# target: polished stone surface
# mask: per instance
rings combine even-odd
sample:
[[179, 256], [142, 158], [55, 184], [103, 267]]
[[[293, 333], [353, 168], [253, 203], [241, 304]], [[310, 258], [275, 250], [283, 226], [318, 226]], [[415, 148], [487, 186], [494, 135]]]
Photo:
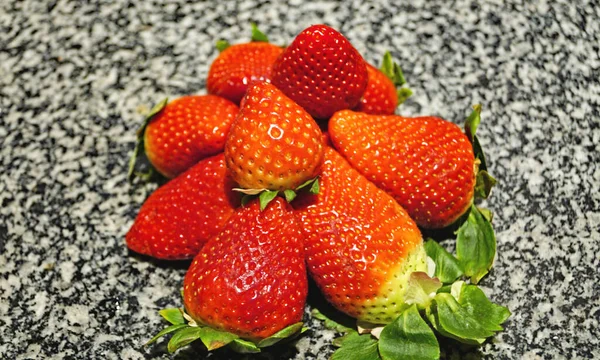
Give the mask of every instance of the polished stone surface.
[[[119, 359], [168, 359], [163, 345], [145, 348], [141, 345], [164, 326], [156, 310], [181, 304], [178, 294], [186, 264], [155, 263], [129, 254], [123, 239], [141, 204], [155, 186], [126, 182], [127, 161], [143, 114], [159, 99], [204, 91], [208, 65], [216, 55], [214, 40], [244, 41], [249, 38], [248, 21], [256, 20], [275, 43], [289, 43], [294, 35], [310, 24], [324, 22], [341, 30], [370, 62], [376, 62], [387, 48], [400, 62], [415, 94], [400, 111], [404, 114], [434, 114], [462, 124], [472, 104], [483, 103], [483, 121], [479, 134], [499, 183], [487, 205], [494, 211], [499, 253], [494, 270], [481, 284], [491, 298], [513, 311], [504, 331], [479, 349], [442, 344], [446, 359], [600, 359], [600, 166], [600, 6], [597, 1], [532, 1], [409, 1], [398, 5], [381, 2], [355, 1], [347, 3], [291, 1], [288, 6], [262, 2], [61, 1], [9, 0], [0, 2], [0, 359], [82, 358]], [[293, 347], [274, 350], [258, 358], [277, 359], [327, 359], [333, 349], [330, 343], [335, 334], [310, 319], [311, 332]], [[202, 349], [181, 351], [175, 358], [204, 358]], [[239, 358], [231, 353], [216, 353], [214, 359]]]

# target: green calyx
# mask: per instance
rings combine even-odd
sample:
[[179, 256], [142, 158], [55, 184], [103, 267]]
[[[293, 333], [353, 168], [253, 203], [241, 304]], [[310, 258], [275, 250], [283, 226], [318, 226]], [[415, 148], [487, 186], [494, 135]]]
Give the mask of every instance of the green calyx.
[[465, 122], [465, 133], [472, 145], [477, 167], [475, 191], [475, 197], [484, 199], [488, 198], [492, 188], [496, 183], [496, 179], [491, 176], [488, 172], [487, 161], [480, 143], [476, 135], [477, 129], [481, 121], [481, 105], [478, 104], [473, 106], [473, 110], [467, 118]]
[[214, 329], [196, 322], [180, 308], [168, 308], [160, 311], [161, 316], [171, 324], [171, 325], [161, 331], [146, 343], [146, 345], [152, 344], [162, 337], [168, 334], [172, 334], [167, 346], [168, 351], [172, 353], [179, 349], [188, 345], [199, 339], [209, 351], [215, 350], [226, 346], [239, 353], [256, 353], [261, 352], [261, 349], [274, 345], [284, 340], [291, 340], [308, 330], [304, 327], [302, 323], [295, 323], [260, 341], [252, 341], [240, 338], [238, 335], [228, 332]]
[[[257, 24], [253, 22], [250, 23], [251, 27], [251, 41], [254, 42], [269, 42], [269, 40], [266, 34], [265, 34], [260, 30], [258, 28]], [[222, 39], [217, 41], [215, 45], [219, 52], [222, 52], [226, 49], [232, 45], [226, 40], [222, 40]]]
[[435, 333], [468, 344], [480, 344], [497, 332], [503, 330], [502, 325], [511, 314], [507, 308], [492, 303], [476, 285], [466, 285], [463, 281], [456, 281], [452, 286], [444, 287], [436, 286], [438, 291], [434, 290], [428, 305], [422, 308], [415, 304], [405, 306], [393, 321], [382, 327], [371, 328], [366, 331], [359, 325], [358, 330], [344, 326], [322, 314], [315, 308], [312, 313], [313, 317], [323, 321], [325, 326], [345, 335], [332, 342], [338, 348], [330, 359], [359, 360], [367, 359], [374, 360], [386, 360], [405, 359], [435, 360], [440, 358], [440, 348]]
[[137, 141], [133, 152], [129, 160], [128, 173], [127, 178], [131, 183], [136, 176], [147, 182], [160, 175], [152, 166], [145, 172], [139, 172], [135, 170], [137, 161], [141, 156], [145, 154], [144, 143], [144, 137], [146, 129], [151, 120], [164, 109], [168, 102], [168, 98], [165, 98], [153, 107], [145, 118], [142, 125], [137, 132]]
[[396, 93], [398, 102], [398, 106], [405, 102], [413, 93], [409, 88], [403, 87], [406, 83], [406, 81], [401, 68], [393, 59], [390, 52], [386, 51], [383, 57], [382, 62], [380, 69], [393, 83], [397, 89]]
[[294, 189], [287, 189], [282, 191], [265, 189], [252, 189], [234, 188], [233, 190], [244, 194], [241, 201], [243, 207], [257, 196], [260, 203], [260, 209], [264, 210], [268, 205], [272, 201], [279, 195], [283, 196], [288, 203], [293, 201], [297, 196], [299, 191], [306, 190], [312, 194], [319, 194], [320, 189], [318, 177], [308, 180]]

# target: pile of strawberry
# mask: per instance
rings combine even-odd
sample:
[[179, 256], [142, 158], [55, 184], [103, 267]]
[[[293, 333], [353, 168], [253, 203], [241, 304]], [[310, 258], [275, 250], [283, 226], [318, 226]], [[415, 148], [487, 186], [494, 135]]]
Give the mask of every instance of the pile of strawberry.
[[[211, 64], [207, 82], [208, 95], [195, 95], [158, 103], [144, 122], [130, 167], [130, 175], [150, 176], [135, 171], [140, 156], [145, 153], [153, 172], [170, 179], [146, 200], [126, 237], [128, 248], [138, 253], [169, 260], [194, 258], [182, 284], [184, 308], [166, 309], [159, 313], [171, 324], [149, 342], [172, 332], [167, 349], [171, 352], [198, 339], [210, 350], [225, 346], [242, 353], [257, 352], [282, 340], [295, 338], [306, 330], [302, 322], [310, 275], [326, 299], [338, 310], [358, 320], [356, 328], [345, 327], [315, 309], [311, 315], [345, 335], [333, 343], [339, 347], [332, 359], [437, 359], [441, 354], [435, 333], [469, 344], [480, 344], [496, 333], [510, 314], [507, 308], [491, 303], [476, 284], [491, 268], [497, 248], [489, 210], [477, 208], [474, 199], [487, 197], [495, 181], [488, 173], [486, 161], [475, 133], [481, 117], [478, 105], [467, 120], [464, 132], [453, 123], [431, 116], [410, 118], [394, 115], [397, 106], [410, 96], [400, 68], [386, 52], [381, 70], [369, 65], [343, 35], [326, 25], [313, 25], [301, 32], [285, 49], [269, 43], [265, 35], [253, 26], [253, 42], [235, 45], [219, 42], [220, 55]], [[433, 240], [423, 241], [422, 232], [437, 233], [456, 233], [456, 257]]]

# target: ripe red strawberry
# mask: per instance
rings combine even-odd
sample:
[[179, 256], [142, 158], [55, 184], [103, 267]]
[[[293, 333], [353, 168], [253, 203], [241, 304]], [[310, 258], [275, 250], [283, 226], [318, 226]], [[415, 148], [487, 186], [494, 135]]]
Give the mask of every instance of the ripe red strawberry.
[[260, 210], [258, 201], [254, 201], [236, 211], [219, 234], [210, 240], [200, 253], [195, 258], [184, 279], [184, 304], [189, 315], [198, 322], [219, 330], [223, 330], [253, 341], [263, 339], [288, 326], [301, 321], [308, 289], [303, 249], [303, 237], [293, 212], [287, 203], [281, 198], [276, 198], [264, 211]]
[[371, 114], [394, 114], [395, 111], [398, 105], [398, 98], [396, 92], [396, 87], [392, 81], [381, 71], [369, 64], [367, 64], [368, 82], [366, 89], [358, 105], [353, 110]]
[[357, 171], [339, 154], [333, 148], [326, 148], [318, 195], [303, 194], [294, 203], [305, 237], [305, 248], [307, 265], [311, 275], [329, 302], [338, 309], [355, 318], [375, 323], [387, 323], [394, 319], [402, 309], [408, 279], [413, 271], [426, 271], [425, 253], [420, 232], [416, 225], [394, 199], [371, 183]]
[[273, 67], [272, 82], [294, 101], [304, 108], [309, 114], [318, 119], [327, 119], [338, 110], [353, 108], [358, 104], [367, 84], [367, 74], [366, 63], [358, 52], [341, 33], [325, 25], [313, 25], [300, 33], [278, 58]]
[[134, 223], [126, 236], [127, 246], [132, 250], [139, 253], [162, 259], [182, 259], [191, 258], [197, 254], [208, 239], [218, 233], [239, 204], [239, 194], [231, 190], [234, 184], [232, 180], [226, 176], [226, 170], [223, 153], [201, 161], [190, 169], [161, 187], [151, 194], [141, 208]]
[[188, 169], [202, 159], [223, 151], [226, 136], [233, 121], [238, 111], [238, 107], [229, 100], [213, 95], [202, 95], [200, 96], [185, 96], [174, 100], [167, 104], [165, 100], [155, 107], [138, 133], [138, 143], [130, 167], [130, 177], [132, 173], [136, 156], [143, 150], [153, 167], [167, 178], [173, 178]]
[[242, 187], [247, 189], [292, 190], [317, 175], [323, 154], [322, 132], [310, 115], [271, 84], [263, 82], [252, 85], [243, 101], [239, 114], [232, 126], [225, 145], [225, 158], [229, 172], [234, 180]]
[[456, 124], [434, 117], [405, 118], [393, 115], [385, 116], [371, 115], [350, 111], [340, 111], [331, 118], [329, 124], [329, 133], [332, 143], [351, 164], [371, 181], [394, 197], [408, 212], [418, 225], [424, 228], [441, 228], [450, 225], [469, 209], [473, 199], [476, 169], [472, 146], [469, 140]]
[[393, 61], [390, 53], [386, 52], [383, 58], [381, 70], [378, 69], [367, 63], [368, 79], [367, 87], [359, 104], [353, 110], [371, 114], [389, 115], [394, 114], [397, 106], [404, 102], [408, 97], [412, 95], [412, 91], [407, 88], [398, 88], [406, 83], [401, 69], [399, 65]]
[[272, 66], [277, 58], [283, 51], [281, 47], [265, 42], [252, 42], [248, 43], [240, 44], [230, 46], [223, 50], [210, 66], [207, 82], [207, 88], [209, 93], [221, 96], [226, 98], [237, 104], [239, 104], [246, 91], [249, 84], [258, 80], [262, 81], [270, 79]]

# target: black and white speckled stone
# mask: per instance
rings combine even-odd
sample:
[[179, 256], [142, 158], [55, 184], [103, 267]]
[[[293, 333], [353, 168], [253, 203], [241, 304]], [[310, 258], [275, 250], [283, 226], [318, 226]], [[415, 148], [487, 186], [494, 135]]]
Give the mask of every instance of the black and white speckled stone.
[[[596, 1], [532, 1], [407, 1], [402, 3], [354, 1], [348, 3], [291, 1], [287, 6], [268, 1], [212, 2], [13, 0], [0, 2], [0, 359], [82, 358], [117, 359], [169, 359], [161, 346], [146, 348], [140, 346], [163, 326], [156, 310], [181, 304], [176, 290], [181, 284], [186, 265], [166, 266], [130, 256], [124, 245], [123, 237], [152, 186], [130, 186], [125, 179], [127, 161], [142, 114], [158, 99], [203, 91], [209, 61], [217, 55], [213, 45], [217, 37], [239, 42], [248, 38], [247, 22], [255, 19], [276, 43], [285, 43], [309, 24], [325, 22], [341, 30], [370, 61], [375, 62], [387, 48], [399, 59], [415, 94], [401, 110], [406, 114], [436, 114], [461, 123], [474, 102], [485, 104], [480, 134], [499, 184], [488, 204], [495, 212], [499, 254], [495, 268], [482, 284], [488, 295], [514, 312], [504, 331], [480, 348], [465, 348], [449, 342], [443, 346], [446, 359], [565, 359], [600, 358], [600, 166], [600, 4]], [[311, 320], [311, 333], [292, 348], [264, 354], [263, 359], [327, 359], [333, 349], [329, 344], [334, 335]], [[177, 358], [237, 358], [229, 353], [207, 355], [199, 348], [181, 352]]]

